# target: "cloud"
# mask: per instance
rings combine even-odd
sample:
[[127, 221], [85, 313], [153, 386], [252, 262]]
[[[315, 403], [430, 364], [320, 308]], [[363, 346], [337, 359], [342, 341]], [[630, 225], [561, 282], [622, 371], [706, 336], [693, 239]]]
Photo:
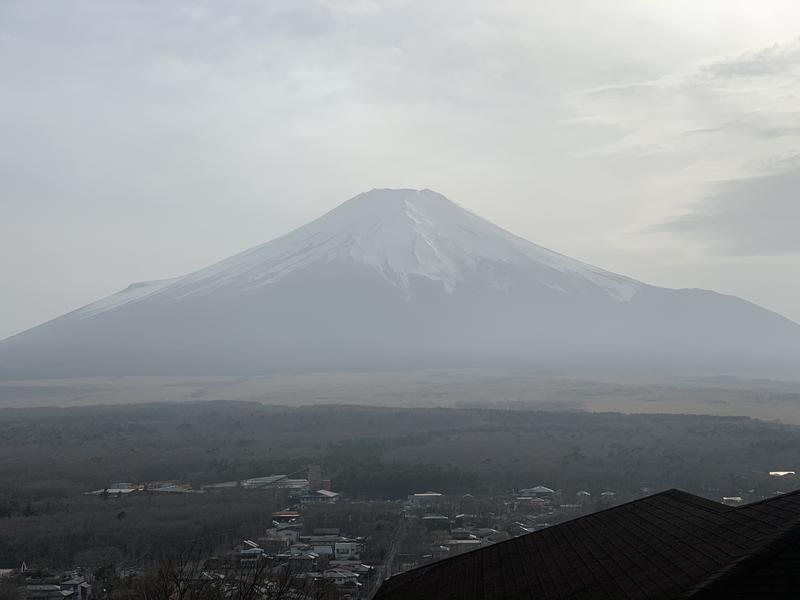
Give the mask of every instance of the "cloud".
[[[656, 80], [595, 88], [570, 95], [573, 104], [582, 119], [615, 127], [619, 134], [608, 143], [592, 149], [597, 154], [620, 154], [640, 150], [687, 152], [695, 153], [697, 162], [705, 165], [744, 158], [752, 162], [754, 157], [772, 157], [777, 150], [794, 148], [800, 114], [800, 39], [789, 43], [702, 63], [683, 73], [671, 74]], [[770, 143], [756, 148], [730, 145], [731, 140]]]
[[749, 255], [754, 256], [788, 254], [800, 254], [800, 167], [782, 172], [721, 184], [717, 194], [695, 204], [691, 212], [655, 227], [654, 231], [672, 233], [708, 246], [716, 252], [727, 255]]
[[800, 162], [796, 156], [800, 131], [800, 39], [702, 62], [685, 71], [649, 81], [591, 89], [570, 96], [582, 121], [604, 125], [609, 133], [603, 142], [586, 148], [584, 155], [594, 160], [623, 162], [641, 167], [632, 177], [644, 175], [641, 186], [642, 196], [658, 208], [640, 228], [647, 232], [674, 235], [717, 253], [734, 256], [800, 253], [800, 238], [795, 229], [800, 220]]
[[[705, 183], [751, 177], [797, 150], [796, 44], [773, 45], [796, 32], [800, 6], [795, 0], [774, 0], [767, 11], [754, 1], [731, 10], [729, 0], [676, 0], [666, 3], [581, 0], [428, 0], [271, 0], [78, 1], [58, 3], [0, 0], [0, 68], [4, 83], [0, 101], [0, 216], [0, 255], [25, 257], [3, 266], [0, 337], [140, 280], [175, 276], [279, 235], [367, 188], [393, 186], [432, 187], [525, 237], [607, 267], [652, 278], [652, 255], [625, 247], [627, 233], [693, 210], [681, 204], [714, 196]], [[688, 66], [709, 56], [732, 56]], [[655, 235], [641, 243], [655, 247]]]

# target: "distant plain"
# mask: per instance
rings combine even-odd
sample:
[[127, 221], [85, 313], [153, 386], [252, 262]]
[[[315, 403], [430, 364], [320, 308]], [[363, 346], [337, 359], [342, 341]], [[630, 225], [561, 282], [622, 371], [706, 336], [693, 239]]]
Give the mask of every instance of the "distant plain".
[[590, 374], [561, 374], [536, 372], [529, 369], [489, 369], [459, 369], [373, 373], [338, 373], [292, 374], [245, 377], [117, 377], [0, 381], [0, 408], [53, 406], [58, 407], [214, 400], [253, 401], [271, 405], [294, 406], [345, 404], [386, 407], [430, 407], [583, 410], [593, 412], [703, 414], [726, 416], [743, 416], [800, 425], [800, 375], [773, 379], [721, 376], [615, 378]]

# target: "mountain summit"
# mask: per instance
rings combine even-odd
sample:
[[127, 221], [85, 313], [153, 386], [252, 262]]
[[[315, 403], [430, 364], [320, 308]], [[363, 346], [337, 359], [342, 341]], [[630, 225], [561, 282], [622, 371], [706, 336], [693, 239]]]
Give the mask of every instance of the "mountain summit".
[[596, 288], [619, 300], [629, 300], [643, 286], [639, 283], [566, 257], [519, 238], [459, 206], [442, 195], [429, 190], [397, 189], [375, 189], [352, 198], [325, 215], [288, 234], [180, 278], [134, 284], [122, 292], [78, 310], [79, 315], [91, 315], [152, 296], [151, 300], [177, 296], [186, 297], [215, 293], [221, 290], [243, 292], [269, 285], [308, 267], [343, 262], [370, 268], [386, 281], [409, 295], [413, 293], [412, 278], [419, 277], [441, 284], [451, 294], [459, 284], [476, 272], [484, 271], [493, 285], [501, 288], [506, 285], [499, 272], [501, 267], [537, 268], [541, 283], [564, 293]]
[[698, 290], [671, 290], [650, 286], [567, 257], [517, 237], [430, 190], [378, 189], [358, 195], [300, 229], [180, 278], [141, 283], [0, 343], [0, 376], [29, 377], [45, 375], [235, 373], [500, 364], [579, 365], [584, 366], [612, 364], [647, 368], [753, 366], [800, 356], [800, 327], [782, 317], [738, 299]]

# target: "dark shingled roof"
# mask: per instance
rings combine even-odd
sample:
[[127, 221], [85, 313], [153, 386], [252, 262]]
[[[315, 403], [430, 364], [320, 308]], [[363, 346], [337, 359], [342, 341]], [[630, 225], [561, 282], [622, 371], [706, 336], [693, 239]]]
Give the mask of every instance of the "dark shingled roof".
[[373, 600], [501, 600], [602, 599], [625, 600], [681, 598], [800, 598], [800, 491], [735, 509], [678, 490], [671, 490], [397, 575], [385, 582]]

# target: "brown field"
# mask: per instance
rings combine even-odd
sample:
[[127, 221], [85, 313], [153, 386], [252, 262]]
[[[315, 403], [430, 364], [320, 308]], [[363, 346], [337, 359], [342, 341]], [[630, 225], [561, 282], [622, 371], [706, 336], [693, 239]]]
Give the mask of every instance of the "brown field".
[[208, 400], [245, 400], [289, 406], [328, 404], [349, 404], [403, 407], [471, 407], [557, 409], [576, 409], [597, 412], [705, 414], [727, 416], [744, 416], [800, 424], [800, 379], [771, 380], [742, 377], [644, 378], [628, 379], [550, 375], [523, 370], [499, 369], [436, 370], [389, 373], [329, 373], [251, 377], [130, 377], [21, 381], [0, 381], [0, 407], [77, 406]]

